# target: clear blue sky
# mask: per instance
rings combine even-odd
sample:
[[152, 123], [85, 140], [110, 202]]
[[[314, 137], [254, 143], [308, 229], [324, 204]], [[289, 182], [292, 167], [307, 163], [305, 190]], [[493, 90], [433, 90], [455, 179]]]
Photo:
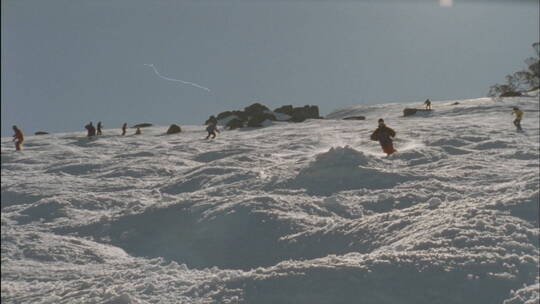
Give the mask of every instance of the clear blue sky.
[[[91, 0], [1, 0], [1, 119], [2, 137], [12, 135], [11, 126], [17, 124], [27, 135], [39, 130], [54, 132], [82, 131], [85, 123], [102, 121], [106, 128], [119, 128], [124, 121], [130, 124], [149, 122], [160, 125], [179, 124], [201, 124], [211, 115], [225, 110], [240, 109], [254, 102], [260, 102], [272, 108], [287, 104], [302, 106], [308, 104], [319, 105], [323, 115], [335, 109], [349, 105], [378, 103], [469, 98], [485, 96], [490, 85], [504, 81], [504, 76], [525, 67], [523, 60], [533, 54], [532, 43], [539, 40], [539, 1], [477, 1], [453, 0], [453, 7], [442, 7], [438, 0], [396, 1], [353, 1], [293, 0], [267, 1]], [[162, 76], [208, 87], [210, 92], [193, 85], [161, 78], [147, 65], [153, 63]]]

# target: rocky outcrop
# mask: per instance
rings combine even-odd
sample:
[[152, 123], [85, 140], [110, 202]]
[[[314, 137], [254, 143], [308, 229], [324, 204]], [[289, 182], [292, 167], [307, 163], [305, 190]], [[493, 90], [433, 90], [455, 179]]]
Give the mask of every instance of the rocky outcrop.
[[244, 127], [244, 122], [241, 120], [237, 118], [233, 118], [235, 119], [231, 119], [225, 126], [227, 128], [231, 130], [232, 130]]
[[270, 112], [270, 110], [265, 106], [258, 103], [254, 103], [254, 104], [244, 108], [244, 113], [249, 117], [261, 114], [262, 113]]
[[417, 111], [417, 109], [413, 108], [405, 108], [403, 111], [403, 115], [405, 116], [409, 116], [414, 115]]
[[180, 133], [181, 131], [181, 127], [175, 124], [172, 124], [167, 131], [166, 134], [173, 134]]
[[278, 121], [301, 122], [307, 119], [320, 119], [318, 106], [311, 106], [307, 105], [303, 107], [298, 107], [296, 108], [291, 105], [286, 105], [272, 111], [267, 107], [259, 103], [255, 103], [247, 107], [245, 107], [243, 111], [227, 111], [219, 113], [217, 116], [210, 116], [208, 120], [206, 120], [205, 124], [214, 123], [219, 123], [224, 124], [226, 128], [233, 129], [245, 127], [262, 127], [265, 121]]
[[366, 119], [365, 116], [350, 116], [352, 117], [348, 117], [342, 118], [345, 120], [364, 120]]
[[141, 128], [150, 127], [153, 125], [150, 123], [139, 123], [141, 124], [137, 124], [132, 127], [134, 128]]
[[247, 121], [249, 117], [248, 116], [245, 112], [236, 110], [234, 111], [227, 111], [220, 113], [217, 115], [217, 119], [218, 121], [223, 120], [227, 120], [225, 119], [232, 117], [230, 116], [234, 116], [239, 119], [243, 121]]
[[498, 97], [519, 97], [524, 95], [520, 92], [513, 91], [510, 91], [503, 93]]
[[274, 121], [276, 121], [276, 118], [274, 114], [266, 113], [257, 113], [250, 117], [247, 123], [248, 128], [249, 127], [262, 127], [262, 123], [267, 120]]
[[407, 108], [405, 108], [403, 112], [403, 115], [406, 116], [410, 116], [416, 114], [418, 112], [429, 113], [433, 110], [425, 109]]
[[33, 134], [35, 135], [46, 135], [50, 133], [42, 131], [38, 131]]
[[289, 116], [292, 116], [293, 109], [294, 109], [292, 105], [285, 105], [283, 106], [278, 108], [274, 110], [274, 112], [279, 113], [285, 114]]
[[301, 107], [293, 108], [291, 121], [296, 122], [302, 122], [306, 120], [307, 119], [320, 119], [318, 106], [311, 106], [307, 105], [303, 107]]

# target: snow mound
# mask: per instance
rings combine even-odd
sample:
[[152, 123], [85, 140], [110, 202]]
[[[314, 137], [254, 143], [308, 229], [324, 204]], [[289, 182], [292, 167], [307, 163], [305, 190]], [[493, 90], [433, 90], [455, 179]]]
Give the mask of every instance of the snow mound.
[[[240, 296], [244, 303], [289, 303], [292, 298], [294, 303], [357, 303], [359, 298], [364, 303], [436, 303], [444, 299], [444, 303], [454, 304], [469, 303], [492, 303], [507, 295], [505, 291], [515, 286], [511, 281], [505, 279], [508, 275], [500, 265], [507, 262], [506, 258], [492, 259], [472, 255], [451, 254], [447, 255], [404, 253], [385, 253], [378, 256], [351, 254], [339, 256], [330, 256], [320, 259], [301, 262], [287, 261], [266, 270], [255, 271], [251, 276], [224, 282], [227, 288], [233, 290], [241, 288], [243, 292]], [[219, 295], [213, 298], [217, 302], [223, 302], [231, 299], [230, 296]], [[468, 262], [471, 258], [477, 260], [480, 265], [474, 265]], [[381, 294], [380, 285], [384, 285], [385, 292]], [[485, 276], [479, 273], [491, 273]]]
[[331, 148], [328, 152], [317, 155], [315, 160], [306, 167], [301, 170], [298, 175], [291, 183], [292, 187], [298, 187], [306, 189], [308, 193], [316, 195], [329, 195], [343, 190], [362, 189], [379, 189], [390, 188], [411, 178], [405, 175], [391, 172], [386, 172], [374, 167], [377, 161], [375, 157], [356, 150], [350, 147], [347, 146], [343, 147]]

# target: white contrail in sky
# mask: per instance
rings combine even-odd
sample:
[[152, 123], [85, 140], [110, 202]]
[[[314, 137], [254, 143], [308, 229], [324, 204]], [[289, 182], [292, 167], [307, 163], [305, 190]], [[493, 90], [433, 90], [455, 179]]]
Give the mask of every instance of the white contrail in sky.
[[161, 75], [154, 65], [155, 64], [142, 64], [144, 65], [152, 68], [157, 76], [165, 80], [179, 82], [186, 85], [190, 85], [204, 90], [209, 92], [211, 91], [209, 88], [199, 85], [195, 83], [167, 77]]

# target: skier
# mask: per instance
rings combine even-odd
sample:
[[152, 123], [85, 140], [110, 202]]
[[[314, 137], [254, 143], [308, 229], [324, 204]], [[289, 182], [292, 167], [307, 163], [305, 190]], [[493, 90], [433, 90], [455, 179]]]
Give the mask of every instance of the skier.
[[124, 123], [122, 126], [122, 134], [120, 135], [124, 136], [126, 133], [127, 123]]
[[102, 125], [100, 120], [97, 125], [97, 135], [102, 135]]
[[394, 130], [386, 126], [382, 118], [378, 120], [378, 127], [373, 133], [370, 138], [375, 141], [379, 141], [380, 144], [383, 150], [387, 155], [387, 156], [397, 151], [394, 149], [392, 139], [397, 134]]
[[214, 123], [210, 123], [207, 127], [206, 129], [208, 133], [207, 137], [204, 139], [209, 139], [211, 135], [212, 137], [212, 139], [216, 137], [216, 132], [220, 133], [221, 132], [217, 129], [217, 125]]
[[22, 132], [18, 127], [14, 125], [13, 128], [13, 129], [15, 133], [13, 136], [13, 140], [15, 143], [16, 151], [20, 151], [21, 150], [21, 146], [24, 140], [24, 137]]
[[521, 121], [523, 117], [523, 111], [521, 111], [518, 107], [514, 107], [512, 113], [516, 117], [513, 123], [516, 127], [518, 132], [519, 131], [522, 131], [521, 122]]
[[427, 110], [431, 110], [431, 100], [430, 102], [429, 98], [424, 102], [426, 109]]
[[135, 133], [135, 135], [141, 135], [142, 133], [140, 128], [138, 126]]
[[91, 137], [96, 135], [96, 130], [91, 121], [90, 123], [85, 126], [85, 127], [87, 130], [87, 137]]

